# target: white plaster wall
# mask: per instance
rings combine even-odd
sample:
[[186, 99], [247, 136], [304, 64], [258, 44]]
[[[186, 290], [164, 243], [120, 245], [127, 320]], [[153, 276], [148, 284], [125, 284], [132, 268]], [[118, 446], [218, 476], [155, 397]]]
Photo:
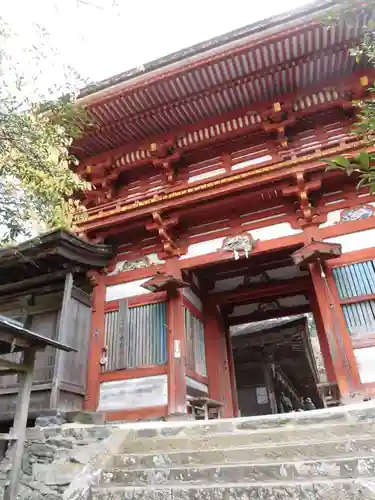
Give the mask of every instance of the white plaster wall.
[[375, 247], [375, 228], [363, 231], [330, 238], [323, 240], [330, 243], [337, 243], [342, 245], [342, 252], [345, 253]]
[[149, 277], [143, 279], [130, 282], [113, 285], [106, 287], [106, 302], [122, 299], [134, 297], [140, 295], [152, 293], [140, 286], [151, 278]]
[[375, 382], [375, 362], [374, 364], [375, 356], [375, 347], [367, 347], [369, 348], [354, 349], [354, 354], [358, 365], [358, 369], [360, 377], [362, 383], [370, 383]]
[[239, 163], [234, 164], [231, 168], [232, 172], [246, 167], [263, 163], [272, 160], [272, 156], [268, 155], [265, 155], [260, 157], [243, 161]]
[[180, 257], [180, 260], [188, 259], [196, 256], [205, 255], [220, 250], [223, 242], [225, 238], [221, 237], [222, 238], [218, 238], [198, 243], [193, 244], [188, 247], [188, 252], [184, 255]]
[[319, 228], [323, 228], [331, 226], [338, 223], [340, 220], [342, 210], [341, 209], [339, 210], [335, 210], [327, 214], [327, 221], [319, 226]]
[[271, 226], [268, 226], [248, 231], [249, 235], [250, 233], [254, 239], [258, 239], [262, 241], [265, 241], [301, 233], [303, 231], [300, 229], [293, 229], [288, 221], [283, 223], [275, 224]]
[[223, 174], [227, 173], [226, 172], [225, 168], [222, 168], [203, 173], [190, 177], [189, 176], [188, 183], [190, 183], [195, 182], [213, 177]]

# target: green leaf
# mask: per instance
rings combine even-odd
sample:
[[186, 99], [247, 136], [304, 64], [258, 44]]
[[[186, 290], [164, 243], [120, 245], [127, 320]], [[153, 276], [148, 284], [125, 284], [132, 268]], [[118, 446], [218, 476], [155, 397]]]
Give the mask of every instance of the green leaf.
[[337, 165], [346, 168], [350, 168], [351, 165], [350, 160], [342, 156], [339, 156], [335, 158], [334, 161], [336, 164]]
[[370, 159], [369, 154], [365, 151], [363, 151], [358, 154], [356, 158], [356, 159], [361, 166], [364, 170], [368, 170], [370, 165]]

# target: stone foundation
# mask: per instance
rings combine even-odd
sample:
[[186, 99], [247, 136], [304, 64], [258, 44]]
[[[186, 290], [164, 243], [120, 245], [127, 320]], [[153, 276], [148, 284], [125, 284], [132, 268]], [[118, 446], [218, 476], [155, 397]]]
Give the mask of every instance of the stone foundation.
[[[116, 429], [116, 426], [104, 426], [86, 425], [77, 423], [58, 425], [50, 425], [55, 421], [55, 417], [43, 417], [43, 423], [49, 423], [48, 427], [36, 427], [27, 429], [27, 439], [22, 464], [22, 472], [18, 497], [23, 500], [56, 500], [61, 499], [74, 478], [81, 473], [88, 464], [102, 451], [105, 444]], [[1, 479], [6, 480], [9, 467], [9, 462], [8, 458], [11, 452], [11, 447], [0, 465]]]

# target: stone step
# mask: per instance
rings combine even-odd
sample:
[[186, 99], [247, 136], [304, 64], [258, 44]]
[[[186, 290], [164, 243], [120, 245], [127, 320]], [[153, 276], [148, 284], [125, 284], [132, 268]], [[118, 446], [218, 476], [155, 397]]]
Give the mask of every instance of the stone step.
[[301, 483], [293, 481], [287, 481], [272, 483], [230, 483], [219, 485], [207, 485], [203, 484], [178, 487], [153, 486], [149, 487], [107, 487], [95, 488], [92, 492], [92, 500], [203, 500], [291, 500], [371, 500], [375, 499], [375, 478], [336, 480], [328, 479]]
[[265, 431], [263, 430], [275, 431], [288, 428], [297, 430], [312, 425], [312, 426], [321, 425], [327, 426], [341, 424], [359, 424], [375, 421], [375, 406], [374, 402], [353, 406], [349, 406], [306, 412], [297, 412], [293, 413], [252, 417], [247, 417], [224, 420], [196, 421], [190, 421], [170, 423], [156, 423], [156, 425], [133, 427], [129, 434], [129, 439], [137, 440], [142, 438], [183, 437], [188, 437], [217, 434], [225, 434], [237, 431]]
[[313, 440], [290, 444], [276, 445], [269, 443], [265, 446], [252, 446], [233, 448], [210, 450], [203, 449], [196, 451], [181, 451], [157, 454], [129, 454], [115, 455], [112, 459], [111, 467], [119, 469], [124, 468], [130, 469], [175, 466], [189, 466], [194, 465], [250, 463], [269, 461], [318, 460], [344, 456], [348, 458], [358, 456], [375, 456], [375, 436], [355, 439], [347, 438], [336, 440], [319, 441]]
[[272, 482], [284, 480], [297, 481], [311, 481], [312, 476], [317, 479], [320, 477], [336, 479], [341, 478], [348, 479], [362, 476], [367, 477], [375, 476], [375, 457], [346, 458], [318, 461], [292, 462], [276, 462], [265, 464], [243, 464], [199, 466], [176, 468], [138, 469], [133, 470], [113, 469], [102, 473], [102, 484], [110, 484], [130, 486], [139, 486], [160, 484], [171, 485], [207, 483], [211, 484], [246, 482]]
[[324, 424], [303, 426], [296, 428], [287, 425], [283, 428], [259, 430], [260, 431], [236, 431], [236, 432], [197, 436], [155, 437], [132, 439], [126, 439], [122, 449], [123, 453], [130, 454], [134, 453], [169, 452], [184, 450], [199, 450], [203, 449], [208, 450], [234, 448], [248, 446], [271, 444], [275, 445], [307, 441], [312, 438], [322, 441], [340, 439], [346, 439], [364, 437], [372, 438], [375, 434], [375, 420], [370, 422], [347, 424], [324, 425]]

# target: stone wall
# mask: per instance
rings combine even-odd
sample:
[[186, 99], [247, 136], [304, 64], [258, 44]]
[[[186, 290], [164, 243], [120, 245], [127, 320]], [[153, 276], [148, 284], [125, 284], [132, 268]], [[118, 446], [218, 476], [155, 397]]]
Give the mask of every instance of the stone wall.
[[[106, 444], [116, 429], [116, 426], [104, 425], [89, 425], [72, 423], [45, 427], [36, 427], [27, 429], [27, 439], [22, 464], [22, 472], [18, 496], [20, 500], [56, 500], [66, 498], [66, 493], [73, 479], [81, 475], [87, 481], [85, 470], [99, 454], [106, 452]], [[10, 448], [0, 465], [1, 479], [5, 480], [8, 472], [11, 450]], [[82, 493], [84, 490], [84, 484], [82, 484]], [[85, 497], [80, 494], [79, 498]]]

